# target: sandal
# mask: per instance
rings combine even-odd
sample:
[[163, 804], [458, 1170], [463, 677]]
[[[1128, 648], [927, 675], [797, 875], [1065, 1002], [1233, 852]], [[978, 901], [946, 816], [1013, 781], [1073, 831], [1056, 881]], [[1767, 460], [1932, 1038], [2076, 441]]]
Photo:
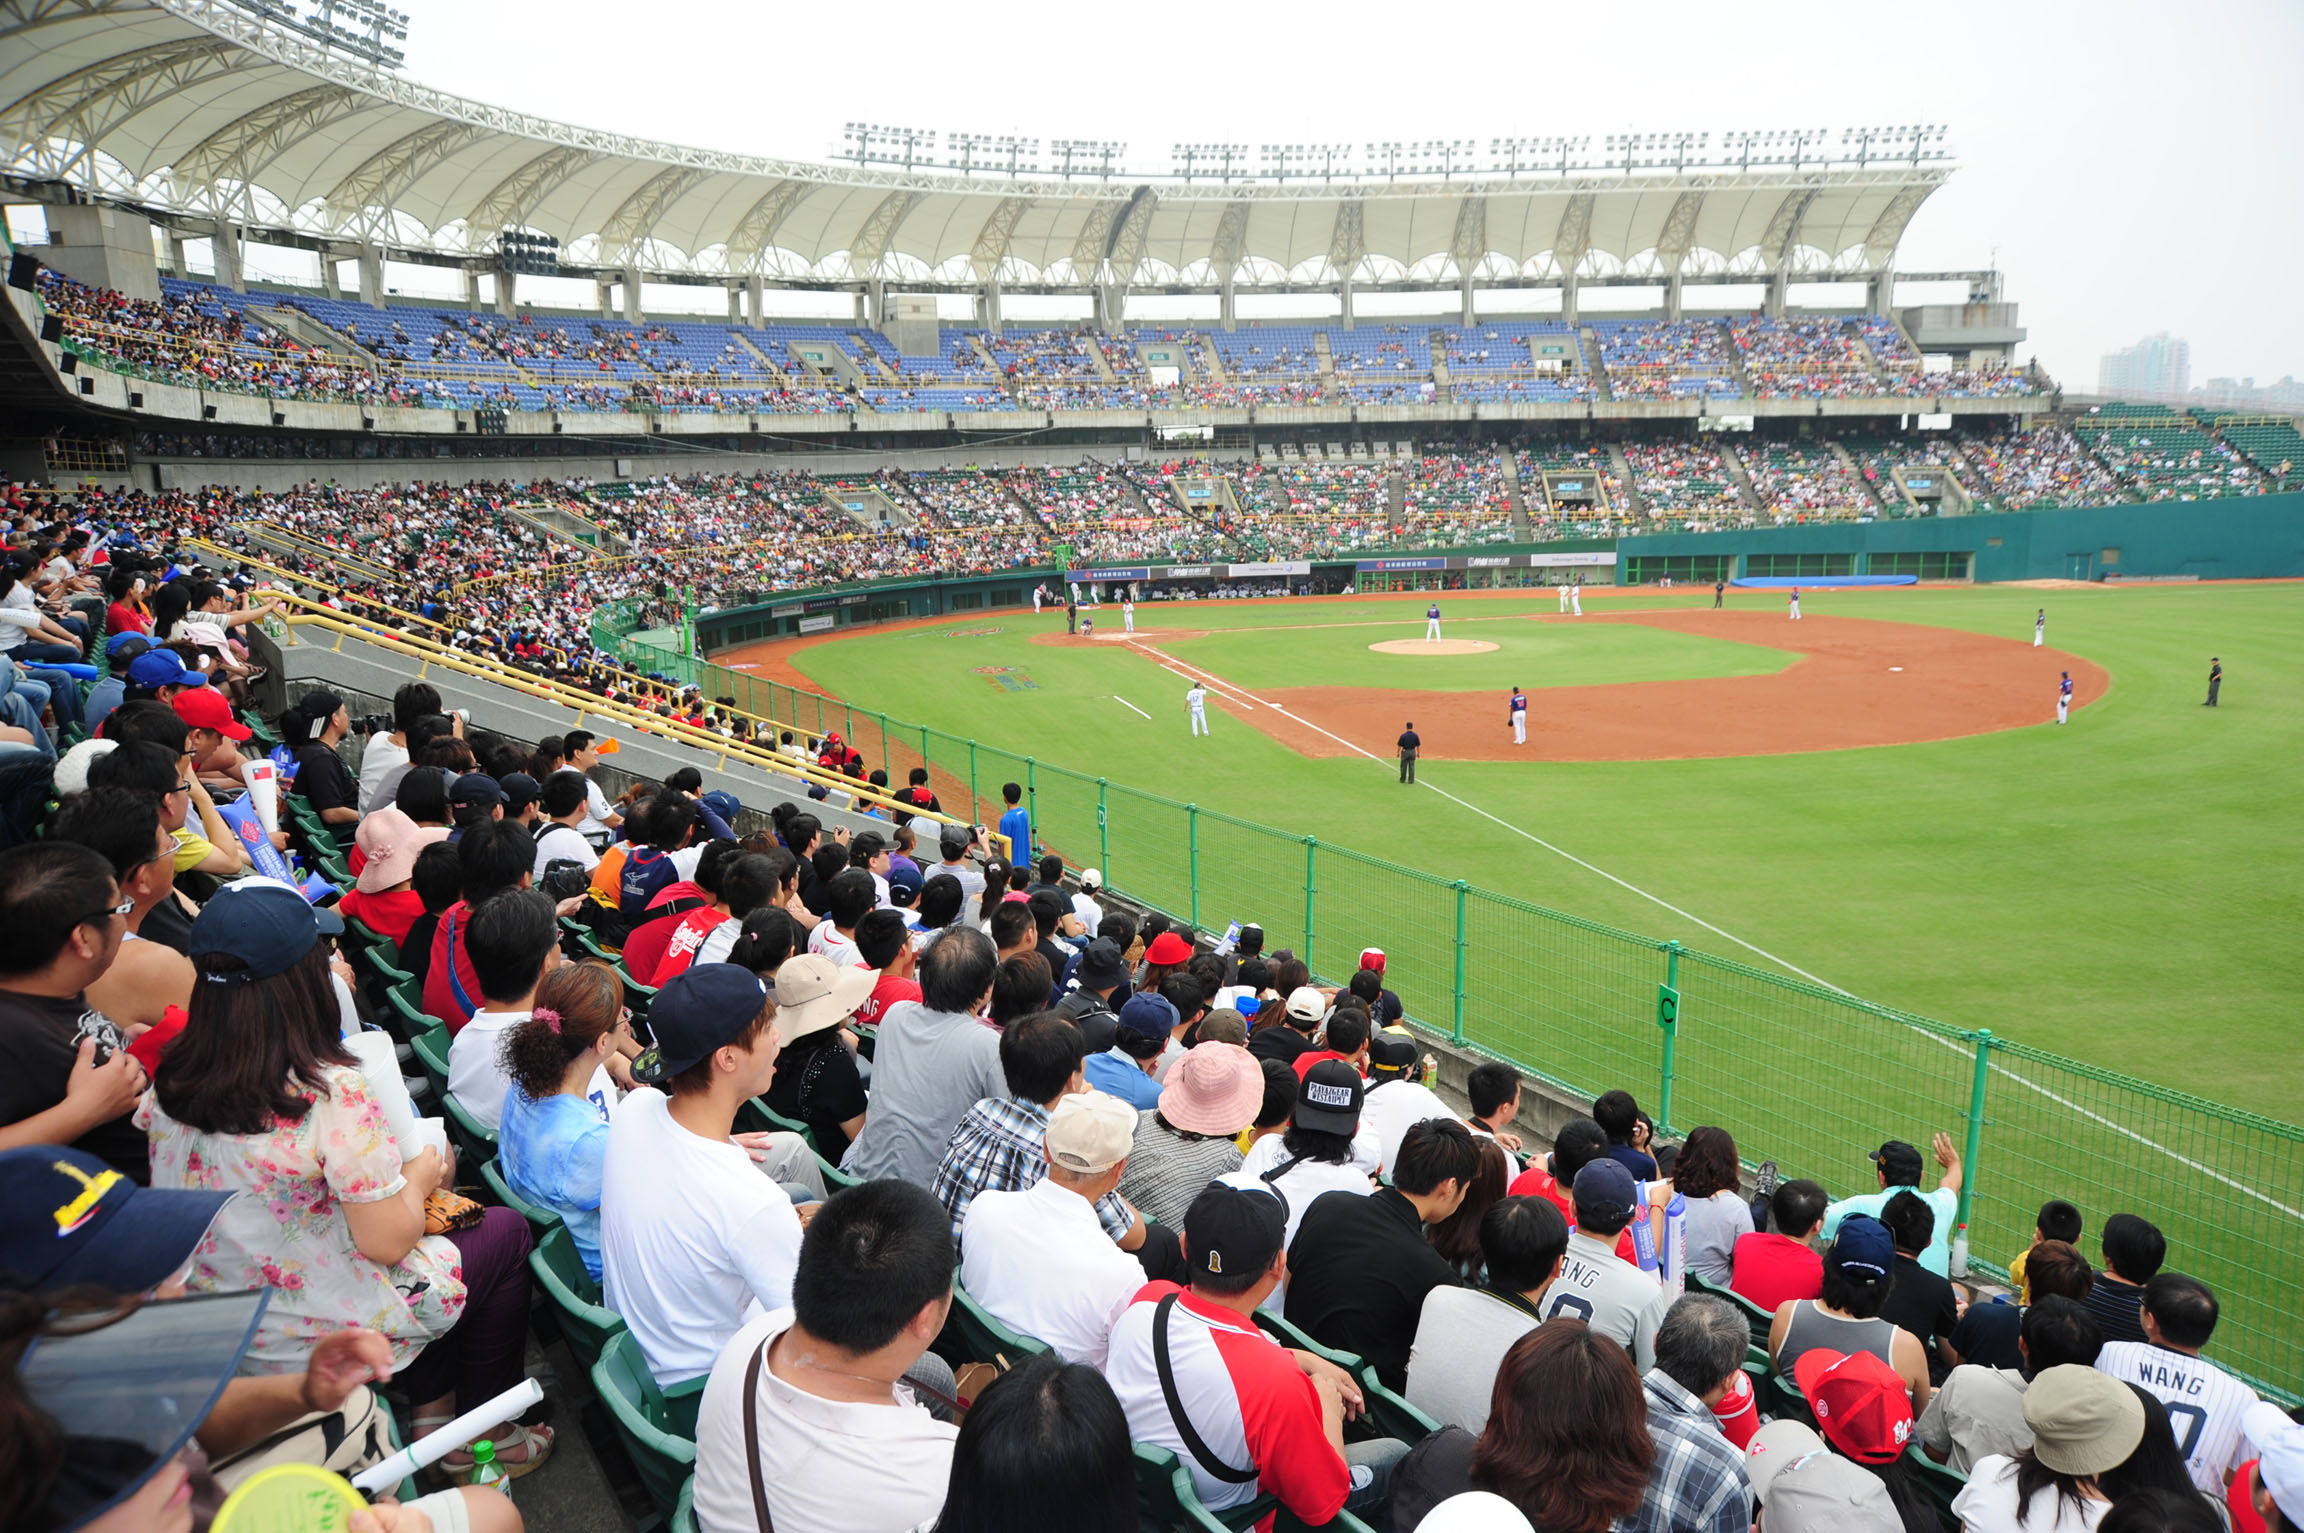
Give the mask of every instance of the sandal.
[[[496, 1462], [508, 1478], [517, 1479], [542, 1466], [551, 1455], [555, 1439], [553, 1429], [542, 1426], [515, 1425], [507, 1431], [500, 1431], [491, 1437]], [[438, 1461], [437, 1468], [455, 1485], [469, 1485], [474, 1465], [469, 1447], [455, 1450]]]

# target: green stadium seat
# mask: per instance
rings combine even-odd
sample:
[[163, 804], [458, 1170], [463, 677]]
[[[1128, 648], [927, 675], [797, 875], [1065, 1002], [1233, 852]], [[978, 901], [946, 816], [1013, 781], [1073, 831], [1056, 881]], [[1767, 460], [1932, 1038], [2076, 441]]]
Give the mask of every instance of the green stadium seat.
[[[1177, 1533], [1243, 1533], [1271, 1515], [1275, 1533], [1295, 1533], [1309, 1526], [1283, 1508], [1269, 1494], [1217, 1513], [1200, 1502], [1188, 1469], [1172, 1450], [1152, 1444], [1133, 1442], [1132, 1449], [1136, 1471], [1140, 1511], [1146, 1526]], [[1367, 1525], [1350, 1512], [1342, 1512], [1321, 1527], [1340, 1533], [1368, 1533]]]
[[[414, 975], [385, 990], [385, 1012], [379, 1020], [404, 1041], [413, 1043], [417, 1037], [445, 1025], [423, 1011], [421, 1001], [421, 981]], [[445, 1045], [441, 1056], [445, 1059]]]
[[483, 1125], [453, 1093], [442, 1090], [440, 1098], [450, 1136], [458, 1148], [460, 1164], [477, 1165], [492, 1160], [497, 1150], [497, 1134]]
[[450, 1038], [445, 1023], [431, 1023], [428, 1030], [416, 1033], [407, 1039], [419, 1063], [432, 1083], [436, 1096], [446, 1099], [449, 1062]]
[[694, 1480], [692, 1476], [683, 1486], [669, 1525], [671, 1533], [696, 1533], [697, 1527], [693, 1506]]
[[388, 943], [360, 948], [357, 955], [357, 966], [365, 968], [378, 983], [380, 990], [387, 992], [408, 984], [417, 977], [396, 967], [393, 961], [398, 950]]
[[1752, 1334], [1752, 1344], [1765, 1354], [1774, 1315], [1733, 1290], [1714, 1286], [1691, 1273], [1685, 1278], [1688, 1291], [1712, 1295], [1726, 1300], [1735, 1306], [1745, 1317]]
[[381, 947], [396, 954], [397, 944], [355, 917], [345, 916], [344, 921], [347, 935], [360, 944], [363, 952]]
[[1412, 1444], [1440, 1428], [1438, 1421], [1380, 1382], [1374, 1367], [1356, 1354], [1326, 1347], [1280, 1316], [1259, 1310], [1254, 1317], [1260, 1328], [1284, 1346], [1309, 1351], [1341, 1367], [1360, 1383], [1366, 1406], [1363, 1416], [1346, 1425], [1347, 1436], [1356, 1439], [1390, 1436]]
[[1906, 1451], [1905, 1464], [1910, 1479], [1936, 1510], [1939, 1522], [1949, 1529], [1959, 1527], [1959, 1520], [1950, 1509], [1952, 1501], [1968, 1483], [1968, 1477], [1930, 1459], [1915, 1441]]
[[675, 1514], [695, 1468], [696, 1446], [691, 1436], [682, 1435], [665, 1398], [650, 1375], [635, 1338], [626, 1330], [611, 1336], [589, 1371], [594, 1389], [608, 1413], [652, 1503], [667, 1520]]
[[521, 1214], [530, 1224], [534, 1237], [539, 1241], [553, 1230], [563, 1227], [562, 1217], [558, 1212], [526, 1200], [510, 1188], [497, 1159], [491, 1158], [480, 1165], [481, 1181], [496, 1202]]
[[590, 1275], [564, 1224], [539, 1237], [530, 1254], [530, 1271], [550, 1305], [571, 1352], [581, 1367], [589, 1370], [600, 1357], [610, 1338], [627, 1332], [624, 1319], [606, 1307], [598, 1284]]
[[956, 1368], [968, 1362], [995, 1362], [1005, 1367], [1051, 1350], [1046, 1343], [1011, 1329], [988, 1312], [960, 1283], [957, 1268], [954, 1276], [953, 1301], [943, 1333], [938, 1338], [937, 1351]]

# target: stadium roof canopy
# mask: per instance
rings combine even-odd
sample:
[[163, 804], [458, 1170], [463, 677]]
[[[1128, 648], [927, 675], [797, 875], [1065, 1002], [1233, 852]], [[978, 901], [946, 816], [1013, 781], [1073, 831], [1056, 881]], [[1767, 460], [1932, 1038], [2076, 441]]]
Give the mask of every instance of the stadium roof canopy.
[[418, 258], [490, 265], [501, 232], [515, 226], [557, 238], [568, 268], [812, 285], [886, 281], [927, 288], [1245, 287], [1335, 283], [1433, 285], [1877, 276], [1887, 271], [1907, 222], [1952, 168], [1924, 134], [1902, 129], [1910, 152], [1883, 162], [1871, 137], [1823, 148], [1823, 136], [1735, 135], [1741, 153], [1688, 152], [1695, 134], [1614, 141], [1599, 160], [1572, 141], [1516, 141], [1538, 149], [1516, 172], [1393, 156], [1386, 170], [1339, 179], [1252, 173], [1240, 159], [1171, 176], [956, 173], [902, 165], [786, 161], [664, 144], [542, 119], [432, 90], [315, 44], [250, 12], [260, 0], [0, 0], [0, 168], [18, 189], [65, 186], [190, 223], [213, 218], [312, 244], [378, 246]]

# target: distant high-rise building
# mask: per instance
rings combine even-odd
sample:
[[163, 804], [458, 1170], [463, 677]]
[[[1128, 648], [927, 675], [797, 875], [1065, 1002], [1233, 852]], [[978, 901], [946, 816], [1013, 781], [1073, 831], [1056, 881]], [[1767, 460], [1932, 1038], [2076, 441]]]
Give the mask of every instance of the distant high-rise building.
[[2109, 397], [2136, 399], [2175, 399], [2185, 394], [2189, 387], [2189, 342], [2163, 332], [2144, 338], [2135, 345], [2101, 357], [2099, 371], [2099, 392]]

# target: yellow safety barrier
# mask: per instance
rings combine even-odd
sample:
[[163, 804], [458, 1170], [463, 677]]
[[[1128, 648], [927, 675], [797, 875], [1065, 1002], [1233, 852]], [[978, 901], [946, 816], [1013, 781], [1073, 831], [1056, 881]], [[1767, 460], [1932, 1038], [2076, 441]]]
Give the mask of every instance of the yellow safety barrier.
[[[294, 609], [289, 622], [292, 645], [311, 643], [340, 653], [344, 639], [353, 638], [419, 662], [412, 679], [422, 679], [433, 668], [508, 687], [577, 712], [579, 725], [591, 719], [695, 749], [714, 757], [719, 769], [734, 761], [773, 771], [850, 795], [858, 807], [874, 806], [912, 818], [924, 817], [943, 823], [960, 823], [954, 816], [923, 812], [859, 781], [763, 748], [548, 680], [500, 662], [458, 651], [424, 638], [367, 623], [289, 593], [281, 598]], [[321, 646], [306, 638], [305, 629], [333, 634], [335, 641]]]

